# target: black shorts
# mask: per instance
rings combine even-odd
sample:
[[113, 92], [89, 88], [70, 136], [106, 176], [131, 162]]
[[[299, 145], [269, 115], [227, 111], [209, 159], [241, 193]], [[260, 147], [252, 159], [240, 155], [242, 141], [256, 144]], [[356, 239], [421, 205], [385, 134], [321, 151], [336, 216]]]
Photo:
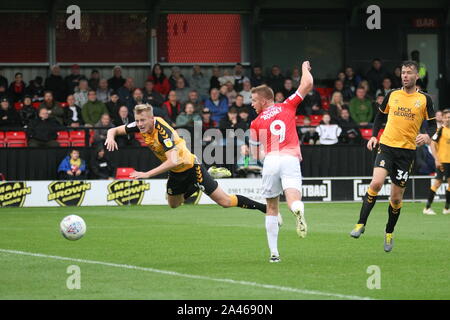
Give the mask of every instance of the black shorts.
[[167, 194], [171, 195], [175, 195], [184, 194], [191, 186], [195, 185], [201, 190], [208, 195], [209, 195], [216, 190], [218, 186], [218, 182], [213, 179], [202, 164], [194, 164], [193, 167], [185, 171], [177, 173], [175, 172], [169, 171], [167, 185]]
[[380, 143], [374, 166], [386, 169], [388, 172], [392, 182], [397, 185], [401, 187], [405, 187], [410, 174], [411, 174], [414, 165], [415, 155], [415, 150], [406, 149], [402, 148], [394, 148]]
[[442, 163], [442, 167], [443, 171], [439, 170], [441, 169], [436, 169], [437, 173], [435, 177], [435, 179], [443, 181], [449, 178], [450, 176], [450, 163]]

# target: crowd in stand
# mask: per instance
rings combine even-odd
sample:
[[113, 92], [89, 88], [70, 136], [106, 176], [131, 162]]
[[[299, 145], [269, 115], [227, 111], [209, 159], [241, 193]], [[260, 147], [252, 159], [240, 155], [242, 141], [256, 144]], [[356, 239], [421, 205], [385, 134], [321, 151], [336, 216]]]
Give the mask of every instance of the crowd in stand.
[[[179, 67], [171, 67], [171, 75], [166, 74], [160, 64], [155, 64], [145, 82], [137, 84], [132, 77], [123, 76], [121, 66], [115, 66], [109, 79], [102, 78], [97, 70], [92, 71], [89, 78], [82, 74], [78, 65], [70, 67], [70, 74], [65, 77], [61, 76], [61, 69], [58, 65], [52, 66], [50, 74], [45, 80], [38, 76], [26, 85], [20, 72], [15, 74], [15, 79], [10, 82], [0, 74], [0, 130], [26, 128], [30, 146], [56, 146], [56, 132], [66, 127], [88, 127], [105, 128], [96, 131], [94, 140], [99, 143], [105, 138], [106, 130], [111, 127], [133, 122], [133, 109], [136, 104], [149, 103], [153, 106], [155, 115], [162, 117], [174, 127], [193, 127], [195, 123], [201, 124], [203, 129], [216, 128], [224, 133], [229, 129], [248, 129], [256, 114], [251, 105], [251, 88], [265, 83], [273, 89], [276, 102], [281, 102], [295, 92], [301, 78], [300, 70], [296, 67], [284, 74], [279, 66], [273, 65], [268, 75], [264, 75], [262, 67], [256, 65], [251, 68], [251, 74], [246, 75], [243, 66], [237, 63], [232, 72], [216, 67], [212, 68], [212, 77], [206, 77], [199, 65], [194, 65], [190, 74], [183, 74]], [[385, 70], [380, 59], [373, 59], [371, 68], [364, 76], [356, 74], [350, 65], [337, 74], [334, 86], [325, 96], [315, 88], [304, 98], [297, 111], [299, 128], [298, 132], [303, 144], [362, 143], [360, 128], [370, 126], [377, 110], [385, 95], [393, 88], [401, 87], [400, 68], [395, 68], [391, 74]], [[140, 145], [133, 137], [127, 136], [119, 141], [120, 146]], [[321, 121], [317, 124], [310, 121], [313, 116], [320, 116]], [[419, 84], [423, 87], [427, 84], [423, 81]]]

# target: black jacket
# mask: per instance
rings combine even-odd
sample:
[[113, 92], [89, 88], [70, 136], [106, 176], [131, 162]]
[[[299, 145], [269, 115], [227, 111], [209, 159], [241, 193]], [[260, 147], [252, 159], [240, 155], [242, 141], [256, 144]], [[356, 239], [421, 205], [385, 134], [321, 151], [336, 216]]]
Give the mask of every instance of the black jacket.
[[[21, 123], [19, 115], [13, 108], [10, 108], [7, 110], [0, 109], [0, 128], [16, 128], [21, 127]], [[6, 117], [6, 119], [2, 118]]]
[[63, 129], [58, 122], [54, 119], [50, 118], [46, 120], [43, 120], [39, 118], [30, 122], [30, 123], [27, 129], [28, 136], [30, 139], [34, 139], [46, 142], [57, 139], [57, 131], [61, 130]]
[[100, 159], [97, 157], [93, 157], [90, 162], [90, 173], [92, 178], [95, 179], [107, 179], [110, 177], [114, 177], [115, 175], [115, 168], [110, 161], [105, 155], [104, 157]]
[[59, 102], [62, 102], [66, 100], [67, 92], [66, 82], [64, 80], [61, 76], [50, 75], [45, 81], [45, 89], [47, 90], [51, 90], [53, 93], [54, 99]]
[[[64, 108], [64, 124], [67, 126], [69, 126], [74, 122], [72, 118], [73, 117], [73, 113], [72, 109], [68, 106]], [[82, 110], [80, 107], [76, 106], [75, 105], [76, 108], [78, 120], [77, 122], [81, 125], [84, 125], [84, 121], [82, 115]]]
[[37, 119], [37, 114], [36, 110], [33, 106], [29, 105], [28, 106], [24, 106], [19, 112], [20, 118], [21, 118], [21, 122], [23, 126], [28, 126], [31, 121]]

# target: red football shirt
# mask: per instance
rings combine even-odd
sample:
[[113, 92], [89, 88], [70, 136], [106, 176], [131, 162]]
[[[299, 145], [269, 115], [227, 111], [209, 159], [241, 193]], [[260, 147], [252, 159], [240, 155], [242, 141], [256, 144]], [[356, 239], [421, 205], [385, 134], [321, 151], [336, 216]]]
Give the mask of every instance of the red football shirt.
[[250, 128], [251, 130], [250, 143], [254, 145], [262, 145], [266, 155], [271, 154], [285, 154], [292, 155], [301, 159], [300, 145], [296, 128], [296, 122], [295, 117], [297, 107], [303, 99], [297, 91], [282, 103], [278, 103], [268, 107], [261, 112], [256, 119], [252, 121]]

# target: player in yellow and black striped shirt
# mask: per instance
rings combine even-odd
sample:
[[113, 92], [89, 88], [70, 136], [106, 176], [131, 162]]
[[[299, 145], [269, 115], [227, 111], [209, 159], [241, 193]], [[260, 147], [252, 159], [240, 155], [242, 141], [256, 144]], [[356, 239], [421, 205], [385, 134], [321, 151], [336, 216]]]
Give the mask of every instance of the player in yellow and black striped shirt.
[[[429, 215], [434, 215], [436, 214], [431, 207], [433, 201], [437, 190], [441, 185], [445, 179], [450, 185], [450, 108], [443, 111], [443, 125], [432, 138], [431, 149], [435, 160], [437, 175], [436, 173], [435, 181], [431, 187], [429, 193], [426, 206], [423, 211], [424, 214]], [[446, 200], [445, 207], [442, 214], [450, 214], [450, 190], [448, 186], [446, 193]]]
[[195, 156], [187, 148], [184, 139], [180, 138], [176, 131], [160, 117], [154, 117], [152, 105], [144, 104], [135, 106], [135, 122], [109, 129], [105, 144], [109, 152], [119, 149], [115, 140], [115, 135], [123, 135], [134, 132], [139, 132], [142, 136], [145, 142], [153, 152], [162, 162], [159, 166], [147, 172], [133, 172], [130, 177], [141, 179], [149, 178], [168, 172], [167, 192], [168, 196], [168, 203], [170, 207], [175, 208], [183, 204], [184, 200], [196, 191], [201, 190], [205, 192], [212, 200], [223, 207], [240, 207], [248, 209], [257, 209], [266, 214], [266, 205], [252, 200], [246, 197], [239, 195], [228, 195], [209, 174], [203, 165], [197, 162]]
[[[373, 150], [378, 143], [377, 136], [382, 124], [386, 123], [385, 129], [380, 139], [380, 144], [374, 166], [373, 177], [368, 190], [364, 197], [359, 220], [350, 235], [357, 239], [364, 232], [368, 217], [375, 204], [378, 193], [381, 189], [388, 174], [392, 180], [390, 202], [388, 209], [388, 220], [385, 231], [384, 251], [389, 252], [393, 249], [393, 232], [399, 216], [406, 184], [414, 164], [416, 145], [422, 145], [429, 141], [436, 131], [436, 123], [432, 100], [427, 94], [417, 89], [416, 83], [419, 78], [417, 62], [411, 61], [406, 61], [402, 63], [401, 75], [403, 87], [389, 92], [385, 98], [374, 121], [373, 134], [367, 145], [369, 150]], [[418, 134], [424, 120], [428, 120], [428, 134]]]

